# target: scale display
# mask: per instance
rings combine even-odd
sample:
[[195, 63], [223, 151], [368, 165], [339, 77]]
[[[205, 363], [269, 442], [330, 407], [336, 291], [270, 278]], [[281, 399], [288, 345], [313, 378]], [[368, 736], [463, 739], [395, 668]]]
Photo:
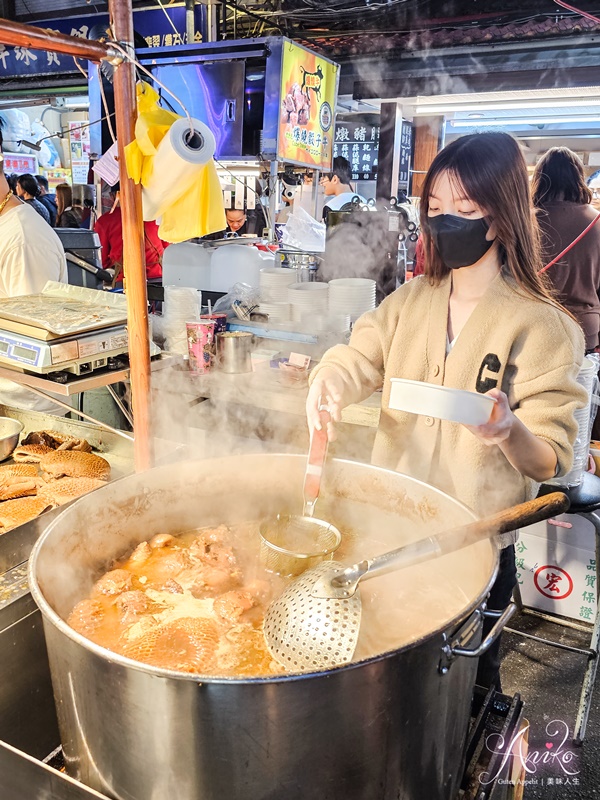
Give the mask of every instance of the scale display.
[[38, 340], [5, 330], [0, 330], [0, 364], [22, 370], [24, 369], [39, 374], [49, 374], [55, 372], [70, 372], [77, 375], [86, 374], [106, 367], [109, 360], [128, 353], [128, 336], [124, 326], [118, 326], [102, 331], [97, 331], [47, 342]]

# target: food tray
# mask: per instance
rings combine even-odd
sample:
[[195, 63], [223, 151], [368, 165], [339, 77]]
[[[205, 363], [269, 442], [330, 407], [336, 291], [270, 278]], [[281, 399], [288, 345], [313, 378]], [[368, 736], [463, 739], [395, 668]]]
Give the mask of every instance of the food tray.
[[128, 319], [125, 296], [53, 282], [48, 282], [41, 293], [0, 299], [0, 327], [10, 328], [10, 322], [48, 332], [57, 336], [65, 336], [124, 323]]

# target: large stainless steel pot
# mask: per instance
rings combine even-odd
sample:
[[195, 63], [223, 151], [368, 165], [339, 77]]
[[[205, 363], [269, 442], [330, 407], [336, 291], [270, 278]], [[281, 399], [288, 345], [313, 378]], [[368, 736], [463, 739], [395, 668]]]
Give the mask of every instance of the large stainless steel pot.
[[[119, 800], [389, 800], [448, 800], [456, 795], [477, 659], [453, 657], [452, 644], [475, 648], [480, 638], [481, 608], [497, 569], [496, 547], [487, 541], [444, 559], [448, 572], [455, 572], [464, 599], [448, 598], [449, 616], [406, 646], [349, 666], [315, 674], [250, 680], [215, 679], [179, 674], [142, 665], [102, 649], [71, 630], [63, 620], [112, 561], [157, 532], [176, 532], [200, 525], [256, 519], [278, 510], [299, 511], [304, 459], [298, 456], [269, 455], [234, 457], [163, 467], [110, 484], [70, 506], [51, 523], [36, 546], [29, 565], [32, 594], [42, 610], [64, 752], [70, 775]], [[343, 530], [360, 529], [360, 551], [366, 556], [390, 544], [375, 543], [384, 527], [392, 528], [398, 544], [474, 518], [468, 509], [446, 495], [406, 476], [351, 462], [333, 460], [329, 466], [318, 513]], [[376, 602], [385, 610], [385, 591]]]

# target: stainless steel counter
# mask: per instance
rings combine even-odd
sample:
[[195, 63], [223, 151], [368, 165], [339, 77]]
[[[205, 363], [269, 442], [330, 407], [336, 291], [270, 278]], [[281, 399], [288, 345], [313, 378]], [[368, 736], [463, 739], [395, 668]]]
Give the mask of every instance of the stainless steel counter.
[[[33, 546], [50, 520], [61, 512], [61, 507], [46, 512], [34, 520], [0, 535], [0, 797], [9, 800], [79, 800], [104, 797], [41, 762], [60, 745], [60, 743], [41, 616], [30, 594], [27, 581], [27, 561]], [[85, 439], [111, 463], [112, 478], [120, 478], [133, 472], [133, 448], [130, 442], [93, 424], [0, 406], [0, 415], [18, 419], [24, 424], [24, 435], [35, 430], [52, 430]]]

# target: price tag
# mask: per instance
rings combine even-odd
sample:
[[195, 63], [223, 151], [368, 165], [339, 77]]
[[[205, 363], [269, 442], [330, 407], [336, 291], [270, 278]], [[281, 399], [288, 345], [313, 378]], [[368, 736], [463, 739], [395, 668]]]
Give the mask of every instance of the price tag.
[[290, 365], [298, 367], [305, 369], [309, 367], [311, 357], [306, 355], [295, 353], [291, 353], [288, 362]]

